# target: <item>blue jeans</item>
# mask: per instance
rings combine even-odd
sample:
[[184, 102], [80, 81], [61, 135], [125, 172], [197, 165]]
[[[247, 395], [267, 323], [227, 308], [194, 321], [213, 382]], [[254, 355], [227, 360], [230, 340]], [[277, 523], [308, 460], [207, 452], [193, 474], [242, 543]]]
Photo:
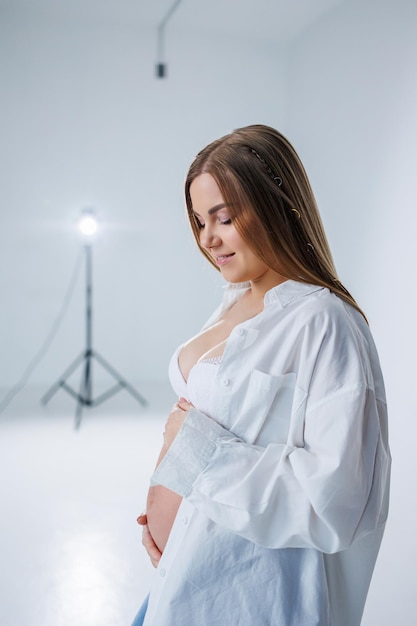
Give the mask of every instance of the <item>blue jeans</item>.
[[147, 609], [149, 597], [149, 594], [145, 599], [131, 626], [142, 626], [143, 624]]

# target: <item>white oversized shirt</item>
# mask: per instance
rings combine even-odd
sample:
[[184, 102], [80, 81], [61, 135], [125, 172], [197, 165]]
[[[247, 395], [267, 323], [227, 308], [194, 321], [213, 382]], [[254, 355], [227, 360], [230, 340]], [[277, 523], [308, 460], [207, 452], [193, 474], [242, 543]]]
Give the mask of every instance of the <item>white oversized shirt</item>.
[[[266, 293], [263, 312], [234, 328], [226, 344], [223, 357], [210, 386], [217, 414], [209, 417], [194, 404], [174, 442], [153, 475], [151, 484], [162, 484], [184, 497], [152, 585], [145, 626], [359, 626], [387, 515], [390, 465], [385, 392], [377, 354], [368, 326], [360, 314], [327, 289], [288, 280]], [[209, 321], [208, 326], [242, 293], [243, 286], [228, 286], [222, 306]]]

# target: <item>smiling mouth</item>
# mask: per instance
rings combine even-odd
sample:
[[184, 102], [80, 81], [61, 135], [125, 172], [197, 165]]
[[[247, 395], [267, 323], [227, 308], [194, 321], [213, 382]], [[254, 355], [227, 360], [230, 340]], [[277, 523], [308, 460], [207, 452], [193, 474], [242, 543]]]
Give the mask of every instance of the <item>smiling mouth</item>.
[[224, 255], [220, 255], [215, 257], [215, 260], [217, 264], [221, 266], [225, 264], [233, 257], [235, 253], [230, 253], [232, 254]]

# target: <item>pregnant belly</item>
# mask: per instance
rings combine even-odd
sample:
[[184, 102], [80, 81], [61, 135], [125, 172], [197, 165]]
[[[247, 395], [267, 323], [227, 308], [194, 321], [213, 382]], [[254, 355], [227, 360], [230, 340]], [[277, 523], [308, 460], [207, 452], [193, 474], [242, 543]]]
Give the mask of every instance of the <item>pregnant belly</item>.
[[149, 530], [158, 548], [162, 553], [165, 548], [173, 523], [182, 500], [181, 496], [161, 485], [149, 487], [146, 510]]

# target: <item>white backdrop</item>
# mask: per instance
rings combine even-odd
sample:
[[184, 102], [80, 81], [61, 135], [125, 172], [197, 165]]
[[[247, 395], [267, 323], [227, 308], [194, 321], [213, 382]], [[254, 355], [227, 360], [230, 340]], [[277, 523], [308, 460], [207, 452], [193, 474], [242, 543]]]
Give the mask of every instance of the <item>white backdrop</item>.
[[[80, 246], [74, 227], [82, 206], [95, 206], [103, 223], [103, 233], [94, 250], [95, 345], [99, 351], [135, 381], [165, 377], [166, 361], [177, 342], [198, 329], [218, 300], [218, 276], [195, 251], [186, 225], [182, 190], [186, 169], [197, 151], [210, 140], [239, 126], [261, 120], [281, 127], [283, 123], [283, 98], [281, 61], [258, 44], [218, 37], [214, 46], [212, 37], [180, 34], [170, 43], [169, 78], [159, 82], [154, 75], [155, 32], [137, 32], [137, 25], [118, 27], [107, 24], [18, 17], [2, 20], [0, 41], [2, 69], [2, 163], [0, 201], [2, 223], [0, 248], [2, 271], [0, 288], [7, 305], [0, 310], [2, 352], [9, 355], [0, 365], [0, 379], [5, 386], [14, 382], [47, 333], [60, 306]], [[83, 345], [83, 285], [82, 281], [62, 332], [33, 376], [33, 382], [45, 384], [55, 378]]]
[[[182, 185], [186, 168], [196, 152], [209, 141], [240, 125], [262, 122], [278, 127], [295, 144], [310, 174], [341, 277], [368, 314], [384, 367], [391, 418], [391, 437], [394, 462], [391, 516], [366, 611], [366, 625], [390, 626], [398, 620], [404, 626], [414, 625], [417, 508], [414, 481], [417, 463], [414, 448], [416, 413], [413, 393], [415, 372], [417, 299], [414, 285], [416, 212], [417, 77], [416, 3], [412, 0], [354, 0], [342, 2], [287, 44], [186, 32], [177, 26], [170, 29], [168, 79], [160, 82], [154, 78], [154, 32], [128, 25], [34, 16], [3, 11], [0, 24], [1, 171], [0, 200], [0, 294], [0, 386], [5, 390], [15, 383], [49, 331], [59, 309], [80, 247], [74, 224], [83, 206], [96, 206], [104, 228], [94, 250], [94, 341], [97, 349], [133, 383], [141, 388], [146, 380], [164, 380], [167, 361], [174, 347], [199, 328], [218, 300], [222, 288], [219, 278], [194, 249], [184, 215]], [[84, 288], [82, 275], [62, 328], [30, 381], [45, 390], [84, 346]]]
[[417, 111], [417, 5], [411, 1], [396, 2], [384, 0], [379, 2], [345, 2], [289, 46], [287, 68], [288, 133], [299, 148], [315, 187], [339, 272], [366, 311], [377, 343], [385, 375], [390, 415], [390, 427], [393, 462], [391, 512], [365, 614], [366, 624], [386, 626], [397, 622], [411, 626], [415, 621], [416, 578], [414, 574], [417, 555], [417, 503], [415, 481], [417, 474], [417, 462], [414, 450], [417, 411], [413, 391], [415, 387], [417, 335], [416, 327], [417, 311], [415, 240], [417, 221], [415, 183], [416, 179]]

